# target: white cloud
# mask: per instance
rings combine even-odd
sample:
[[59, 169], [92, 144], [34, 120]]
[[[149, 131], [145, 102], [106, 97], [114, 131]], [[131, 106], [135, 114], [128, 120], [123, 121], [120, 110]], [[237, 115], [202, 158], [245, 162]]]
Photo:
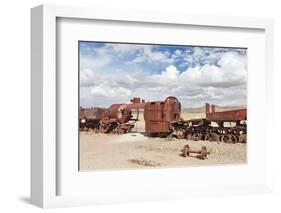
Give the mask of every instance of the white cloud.
[[169, 57], [170, 55], [164, 52], [157, 51], [153, 51], [153, 50], [152, 46], [144, 46], [140, 49], [139, 49], [138, 53], [134, 60], [133, 59], [132, 63], [152, 62], [156, 62], [160, 63], [169, 64], [173, 63], [175, 61], [173, 59]]
[[194, 61], [193, 56], [191, 55], [186, 55], [185, 57], [184, 55], [184, 60], [188, 62], [189, 63], [193, 63]]
[[194, 68], [190, 68], [181, 74], [184, 80], [184, 81], [188, 81], [192, 84], [195, 84], [199, 86], [227, 87], [233, 86], [237, 86], [246, 83], [246, 76], [247, 72], [246, 71], [247, 67], [246, 62], [246, 56], [239, 55], [238, 53], [232, 52], [228, 52], [223, 54], [218, 62], [219, 66], [206, 64], [201, 67], [197, 66]]
[[112, 87], [109, 85], [98, 85], [96, 86], [90, 87], [90, 95], [93, 96], [100, 96], [109, 98], [119, 96], [131, 97], [129, 96], [133, 93], [131, 91], [125, 88], [121, 87]]
[[[91, 106], [106, 106], [110, 103], [128, 102], [133, 97], [140, 97], [149, 101], [156, 100], [164, 100], [165, 96], [173, 95], [179, 98], [184, 107], [191, 107], [200, 106], [207, 102], [223, 105], [242, 105], [246, 104], [246, 93], [247, 61], [246, 55], [240, 54], [234, 51], [230, 51], [208, 56], [219, 58], [217, 62], [218, 66], [206, 64], [188, 68], [187, 70], [181, 72], [173, 65], [166, 63], [166, 68], [159, 74], [151, 74], [142, 70], [132, 70], [129, 72], [124, 72], [121, 70], [116, 70], [114, 74], [108, 75], [107, 74], [101, 75], [95, 69], [101, 69], [105, 72], [106, 64], [110, 63], [110, 58], [105, 58], [93, 65], [87, 59], [83, 60], [83, 68], [80, 75], [81, 83], [81, 104]], [[134, 62], [146, 62], [150, 60], [161, 61], [167, 60], [168, 53], [154, 52], [149, 48], [144, 48], [136, 58]], [[134, 51], [129, 48], [135, 45], [131, 45], [126, 47], [116, 46], [114, 51]], [[193, 57], [198, 57], [203, 54], [201, 48], [195, 48]], [[100, 55], [104, 54], [101, 51]]]
[[176, 54], [174, 55], [181, 56], [182, 54], [182, 50], [177, 49], [174, 53]]
[[130, 53], [131, 54], [143, 48], [145, 48], [145, 46], [141, 45], [133, 44], [135, 45], [129, 44], [124, 44], [112, 43], [108, 43], [106, 44], [105, 44], [104, 48], [99, 48], [102, 49], [106, 49], [110, 51], [114, 51], [115, 53], [122, 54]]

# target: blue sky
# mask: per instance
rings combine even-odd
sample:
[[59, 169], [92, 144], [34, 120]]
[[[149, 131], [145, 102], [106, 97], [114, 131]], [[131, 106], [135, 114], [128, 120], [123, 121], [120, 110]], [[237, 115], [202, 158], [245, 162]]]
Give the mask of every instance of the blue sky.
[[224, 105], [246, 105], [247, 50], [240, 48], [221, 48], [171, 45], [150, 45], [111, 43], [93, 42], [80, 42], [80, 102], [82, 106], [107, 106], [112, 103], [127, 102], [133, 97], [138, 96], [147, 100], [161, 100], [170, 95], [178, 97], [185, 107], [195, 107], [203, 105], [206, 101], [217, 104]]

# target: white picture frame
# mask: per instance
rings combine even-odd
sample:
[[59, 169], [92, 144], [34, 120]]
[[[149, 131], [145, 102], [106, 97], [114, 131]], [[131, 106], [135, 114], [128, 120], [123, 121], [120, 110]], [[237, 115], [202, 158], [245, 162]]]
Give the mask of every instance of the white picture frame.
[[[92, 196], [88, 195], [58, 195], [58, 175], [60, 168], [57, 164], [58, 155], [57, 148], [57, 131], [56, 127], [57, 117], [57, 88], [59, 83], [56, 76], [57, 65], [56, 62], [56, 53], [57, 19], [62, 18], [117, 21], [122, 22], [150, 23], [162, 25], [179, 25], [183, 26], [187, 25], [207, 27], [214, 27], [232, 29], [255, 29], [264, 31], [265, 39], [265, 62], [264, 73], [267, 78], [263, 80], [266, 86], [262, 90], [265, 95], [265, 103], [270, 115], [273, 103], [273, 97], [269, 94], [272, 87], [273, 77], [273, 21], [269, 19], [246, 18], [236, 17], [225, 17], [207, 16], [199, 15], [155, 13], [142, 11], [128, 11], [67, 6], [42, 5], [31, 9], [31, 54], [32, 58], [31, 69], [31, 99], [32, 97], [31, 109], [31, 200], [33, 204], [45, 208], [50, 207], [84, 205], [103, 203], [126, 202], [132, 201], [136, 202], [144, 200], [159, 200], [185, 198], [197, 196], [212, 196], [218, 194], [223, 195], [261, 193], [270, 191], [272, 175], [270, 169], [271, 167], [269, 159], [262, 168], [266, 174], [266, 178], [258, 184], [236, 184], [209, 188], [199, 187], [200, 183], [194, 184], [194, 189], [187, 190], [184, 188], [180, 189], [172, 186], [164, 190], [159, 190], [150, 196], [146, 196], [138, 193], [125, 195], [121, 197], [117, 194], [111, 196], [101, 195]], [[269, 142], [271, 136], [270, 131], [273, 131], [266, 125], [266, 138]], [[269, 158], [269, 151], [261, 157], [265, 159]], [[265, 122], [270, 123], [271, 116], [266, 116]], [[270, 143], [265, 143], [267, 150], [270, 150]], [[212, 168], [206, 168], [210, 172]], [[131, 171], [126, 171], [128, 175]]]

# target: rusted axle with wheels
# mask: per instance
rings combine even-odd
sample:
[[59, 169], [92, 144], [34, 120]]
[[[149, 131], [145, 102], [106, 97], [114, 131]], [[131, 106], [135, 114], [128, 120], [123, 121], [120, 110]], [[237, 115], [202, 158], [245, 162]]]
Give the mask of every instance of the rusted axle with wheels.
[[201, 150], [196, 151], [194, 150], [190, 150], [190, 148], [188, 144], [187, 145], [186, 144], [182, 150], [182, 155], [185, 157], [190, 156], [190, 153], [199, 154], [196, 157], [203, 160], [206, 159], [207, 159], [207, 155], [208, 155], [211, 153], [207, 151], [207, 147], [206, 146], [202, 146]]

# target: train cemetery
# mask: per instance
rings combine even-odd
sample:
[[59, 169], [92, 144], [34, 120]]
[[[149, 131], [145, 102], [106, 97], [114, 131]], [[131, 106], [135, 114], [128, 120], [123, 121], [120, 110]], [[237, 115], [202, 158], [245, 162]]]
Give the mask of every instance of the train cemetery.
[[100, 170], [165, 167], [180, 167], [202, 165], [237, 164], [242, 164], [246, 163], [247, 155], [247, 112], [245, 108], [217, 111], [214, 105], [206, 104], [204, 112], [190, 112], [183, 110], [180, 101], [175, 97], [167, 97], [164, 101], [146, 102], [138, 98], [133, 98], [129, 104], [114, 104], [107, 108], [80, 108], [80, 170], [84, 171], [93, 170]]

